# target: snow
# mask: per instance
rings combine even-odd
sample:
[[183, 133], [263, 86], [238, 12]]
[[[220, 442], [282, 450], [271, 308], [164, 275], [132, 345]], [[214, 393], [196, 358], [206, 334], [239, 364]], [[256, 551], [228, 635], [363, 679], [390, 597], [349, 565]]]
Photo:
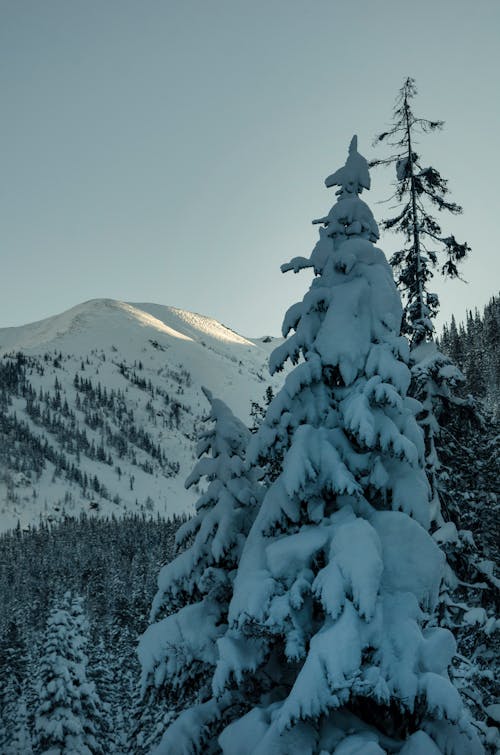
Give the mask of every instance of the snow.
[[244, 337], [212, 318], [177, 308], [148, 303], [131, 304], [135, 308], [148, 313], [186, 338], [199, 341], [200, 336], [212, 339], [215, 344], [225, 343], [255, 348], [255, 343], [251, 340]]
[[500, 724], [500, 703], [496, 703], [487, 706], [485, 711], [490, 718], [497, 723]]
[[[114, 336], [120, 340], [127, 337], [127, 326], [135, 327], [137, 325], [168, 337], [184, 341], [198, 341], [202, 338], [209, 338], [216, 342], [240, 345], [255, 348], [255, 343], [237, 334], [213, 319], [172, 307], [147, 303], [133, 304], [111, 299], [93, 299], [78, 305], [62, 313], [28, 325], [0, 329], [0, 353], [37, 348], [41, 346], [60, 348], [72, 337], [92, 338], [92, 346], [106, 345]], [[100, 327], [105, 320], [106, 327]]]
[[[337, 203], [322, 221], [320, 240], [309, 259], [295, 258], [282, 269], [296, 271], [312, 265], [316, 276], [302, 300], [287, 311], [282, 330], [288, 339], [273, 352], [269, 364], [273, 373], [289, 362], [295, 365], [251, 441], [247, 455], [249, 472], [259, 464], [266, 489], [242, 540], [242, 550], [224, 565], [227, 575], [227, 616], [213, 626], [225, 625], [213, 649], [212, 700], [229, 699], [227, 718], [220, 709], [219, 743], [225, 755], [286, 755], [301, 754], [379, 755], [404, 749], [409, 755], [435, 751], [455, 755], [479, 752], [459, 695], [447, 673], [457, 646], [450, 632], [433, 625], [446, 563], [444, 554], [430, 534], [430, 489], [424, 469], [425, 441], [415, 418], [422, 405], [406, 396], [411, 380], [408, 343], [399, 336], [402, 308], [390, 267], [381, 251], [373, 245], [379, 233], [370, 210], [357, 195], [370, 184], [366, 160], [359, 155], [354, 136], [345, 166], [327, 178], [327, 186], [339, 186]], [[194, 529], [189, 526], [191, 554], [160, 574], [160, 592], [179, 579], [186, 594], [193, 594], [198, 567], [197, 539], [209, 543], [221, 520], [210, 518], [224, 503], [221, 489], [200, 499]], [[409, 735], [390, 713], [397, 708], [422, 730]], [[184, 714], [196, 730], [197, 706]], [[208, 734], [196, 747], [209, 751], [213, 745]], [[378, 714], [382, 732], [371, 724]], [[211, 475], [208, 462], [199, 471]]]
[[458, 531], [454, 523], [450, 521], [445, 523], [440, 527], [433, 533], [433, 539], [440, 545], [452, 543], [457, 543], [459, 539]]
[[266, 558], [269, 569], [274, 578], [278, 579], [287, 575], [290, 571], [299, 572], [308, 567], [315, 554], [324, 547], [327, 541], [327, 533], [316, 527], [303, 528], [299, 533], [286, 536], [275, 540], [266, 547]]
[[400, 755], [442, 755], [441, 751], [429, 736], [422, 731], [418, 731], [411, 735], [400, 751]]
[[[221, 610], [214, 602], [205, 601], [186, 606], [176, 613], [150, 625], [139, 641], [138, 655], [142, 670], [143, 684], [153, 673], [156, 686], [161, 686], [167, 679], [171, 679], [174, 685], [184, 667], [198, 661], [214, 665], [216, 660], [215, 648], [217, 639], [221, 636], [222, 629], [219, 625]], [[202, 625], [204, 632], [199, 632]]]
[[[356, 377], [366, 358], [366, 346], [368, 334], [369, 322], [365, 315], [370, 299], [368, 283], [362, 278], [353, 277], [350, 281], [336, 290], [336, 300], [337, 306], [330, 307], [323, 320], [315, 340], [317, 350], [322, 354], [324, 362], [333, 366], [338, 365], [345, 384], [350, 385]], [[350, 243], [357, 246], [357, 242], [346, 242], [345, 246]], [[353, 311], [358, 314], [353, 318]], [[331, 338], [334, 332], [336, 338]]]
[[295, 434], [295, 442], [287, 453], [284, 473], [282, 478], [285, 491], [289, 499], [295, 494], [306, 490], [309, 482], [317, 481], [319, 486], [341, 493], [353, 494], [361, 490], [350, 470], [343, 462], [334, 442], [335, 434], [325, 428], [316, 428], [305, 424], [299, 426]]
[[442, 628], [429, 627], [423, 633], [423, 640], [420, 645], [420, 651], [419, 664], [422, 669], [437, 674], [442, 674], [446, 672], [451, 659], [454, 655], [456, 651], [456, 642], [454, 637], [450, 631]]
[[151, 755], [170, 755], [175, 752], [175, 755], [191, 755], [199, 750], [200, 744], [203, 740], [204, 728], [220, 716], [219, 706], [211, 700], [205, 703], [195, 706], [185, 711], [174, 721], [160, 741], [159, 745], [152, 750]]
[[334, 533], [331, 542], [329, 558], [331, 563], [336, 563], [342, 575], [344, 588], [347, 593], [352, 595], [354, 605], [361, 617], [370, 620], [374, 614], [383, 572], [387, 568], [382, 559], [382, 548], [381, 541], [375, 529], [366, 520], [354, 517], [350, 520], [346, 521], [337, 527], [333, 526]]
[[370, 186], [370, 178], [368, 164], [365, 158], [357, 152], [357, 136], [353, 136], [349, 145], [348, 156], [345, 165], [327, 178], [325, 182], [326, 187], [340, 186], [346, 191], [352, 194], [360, 194], [364, 188], [369, 190]]
[[306, 659], [297, 676], [294, 684], [282, 707], [278, 721], [280, 732], [299, 719], [315, 718], [332, 707], [340, 707], [349, 698], [349, 689], [361, 663], [361, 649], [358, 627], [359, 619], [357, 613], [350, 602], [346, 601], [342, 614], [336, 621], [326, 620], [320, 630], [312, 637]]
[[226, 642], [226, 653], [231, 656], [231, 644], [226, 636], [228, 596], [245, 537], [257, 512], [261, 499], [261, 489], [254, 470], [245, 466], [245, 455], [250, 433], [244, 424], [234, 416], [226, 404], [204, 387], [203, 393], [209, 404], [210, 410], [197, 445], [198, 460], [186, 483], [189, 488], [202, 480], [205, 487], [196, 504], [196, 516], [178, 531], [178, 543], [186, 549], [161, 569], [158, 580], [158, 591], [153, 601], [151, 616], [152, 623], [139, 640], [139, 658], [142, 668], [142, 696], [171, 700], [189, 689], [192, 707], [186, 711], [172, 711], [174, 720], [159, 746], [158, 753], [172, 751], [172, 740], [178, 752], [191, 752], [198, 747], [209, 719], [218, 716], [218, 705], [207, 700], [207, 692], [213, 671], [219, 658], [220, 644]]
[[306, 723], [300, 723], [290, 731], [280, 732], [272, 724], [279, 713], [279, 704], [274, 704], [265, 709], [255, 709], [225, 729], [218, 739], [223, 755], [277, 755], [313, 755], [317, 736], [313, 726]]
[[445, 556], [420, 524], [403, 513], [399, 512], [380, 511], [373, 514], [370, 521], [380, 540], [383, 553], [384, 570], [382, 578], [383, 587], [390, 593], [409, 592], [413, 594], [420, 605], [429, 610], [433, 609], [437, 602], [440, 583], [444, 572]]
[[356, 734], [351, 736], [347, 736], [339, 745], [335, 750], [335, 755], [385, 755], [385, 751], [378, 745], [376, 735], [369, 733], [365, 733], [361, 734]]
[[463, 617], [463, 621], [467, 624], [472, 626], [477, 625], [481, 626], [485, 625], [488, 618], [487, 614], [484, 608], [479, 607], [475, 607], [465, 612]]
[[402, 181], [408, 177], [408, 168], [409, 160], [406, 156], [396, 161], [396, 173], [398, 181]]
[[[80, 429], [84, 429], [97, 448], [102, 441], [99, 432], [85, 426], [84, 416], [75, 406], [77, 392], [73, 383], [75, 373], [110, 390], [123, 391], [127, 411], [133, 410], [136, 426], [147, 431], [155, 445], [161, 447], [169, 461], [180, 466], [178, 475], [165, 476], [157, 466], [151, 474], [119, 457], [115, 449], [106, 443], [105, 450], [111, 454], [113, 464], [109, 465], [81, 454], [77, 466], [93, 480], [95, 474], [110, 493], [108, 501], [97, 493], [94, 497], [100, 514], [117, 515], [149, 506], [146, 510], [168, 516], [193, 511], [195, 492], [185, 489], [183, 483], [192, 465], [195, 433], [206, 407], [202, 385], [222, 396], [235, 413], [248, 423], [251, 401], [261, 402], [267, 385], [277, 386], [278, 381], [270, 378], [267, 369], [269, 354], [279, 340], [246, 339], [211, 318], [170, 307], [153, 304], [132, 304], [106, 299], [97, 299], [79, 305], [64, 313], [30, 325], [0, 329], [0, 355], [21, 351], [36, 360], [41, 369], [32, 369], [28, 376], [36, 394], [48, 391], [53, 394], [56, 377], [60, 385], [61, 400], [67, 399], [70, 410], [75, 412]], [[16, 472], [15, 501], [11, 501], [7, 484], [0, 482], [0, 517], [2, 529], [38, 523], [40, 518], [57, 519], [63, 512], [77, 516], [82, 509], [89, 512], [89, 499], [85, 500], [78, 485], [54, 474], [54, 466], [48, 461], [39, 481]], [[169, 410], [161, 396], [152, 397], [149, 392], [130, 382], [119, 370], [122, 363], [156, 389], [166, 392], [182, 406], [178, 427], [167, 427], [166, 416]], [[58, 439], [44, 426], [36, 425], [26, 413], [26, 399], [16, 397], [10, 410], [28, 424], [32, 433], [57, 451], [60, 447]], [[136, 449], [137, 462], [152, 461], [140, 449]], [[53, 360], [61, 352], [58, 368], [53, 366]], [[121, 476], [117, 477], [116, 466], [121, 468]], [[112, 503], [116, 494], [121, 503]]]

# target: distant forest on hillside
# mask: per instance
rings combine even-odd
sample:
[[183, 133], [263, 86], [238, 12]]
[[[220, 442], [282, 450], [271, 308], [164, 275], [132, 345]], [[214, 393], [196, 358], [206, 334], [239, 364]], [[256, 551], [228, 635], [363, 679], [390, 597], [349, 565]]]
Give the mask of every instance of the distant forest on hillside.
[[481, 313], [476, 309], [467, 313], [466, 321], [457, 325], [453, 316], [450, 323], [445, 325], [438, 343], [439, 348], [450, 357], [463, 373], [465, 382], [461, 390], [462, 395], [469, 394], [484, 401], [485, 405], [498, 417], [500, 413], [500, 294], [492, 297]]

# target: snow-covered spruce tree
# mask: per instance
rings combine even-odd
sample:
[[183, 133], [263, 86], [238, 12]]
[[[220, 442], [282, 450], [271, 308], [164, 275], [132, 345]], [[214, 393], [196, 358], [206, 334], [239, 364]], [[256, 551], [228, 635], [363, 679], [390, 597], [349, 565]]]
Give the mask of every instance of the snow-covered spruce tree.
[[153, 603], [150, 626], [139, 641], [139, 656], [142, 667], [143, 703], [135, 752], [147, 751], [164, 734], [155, 752], [160, 753], [191, 754], [196, 751], [201, 739], [206, 733], [202, 719], [192, 712], [198, 704], [202, 708], [211, 695], [211, 679], [217, 659], [217, 640], [226, 630], [227, 612], [234, 575], [245, 537], [255, 516], [262, 494], [256, 471], [245, 469], [245, 453], [251, 432], [235, 417], [225, 403], [203, 389], [210, 406], [209, 425], [201, 434], [197, 448], [198, 460], [185, 484], [188, 489], [206, 480], [208, 485], [197, 501], [195, 516], [180, 527], [176, 540], [181, 552], [173, 561], [162, 568], [158, 580], [158, 591]]
[[38, 693], [39, 705], [35, 713], [35, 722], [37, 753], [44, 755], [98, 755], [105, 751], [95, 736], [100, 729], [101, 705], [93, 683], [87, 680], [87, 657], [85, 653], [87, 623], [82, 610], [82, 598], [72, 598], [67, 592], [60, 605], [51, 611], [47, 623], [38, 676]]
[[425, 476], [423, 438], [415, 419], [416, 402], [406, 396], [410, 381], [407, 340], [400, 335], [402, 308], [390, 267], [382, 251], [374, 246], [379, 231], [369, 208], [358, 195], [370, 185], [367, 161], [357, 152], [357, 139], [353, 138], [345, 166], [326, 179], [326, 186], [338, 186], [338, 202], [321, 222], [320, 239], [309, 259], [295, 258], [283, 270], [313, 267], [316, 276], [303, 301], [291, 307], [284, 320], [283, 336], [295, 331], [271, 356], [271, 372], [279, 371], [288, 359], [296, 365], [270, 406], [252, 447], [255, 460], [278, 446], [285, 452], [281, 474], [269, 487], [242, 551], [229, 610], [229, 629], [219, 641], [219, 659], [214, 677], [214, 691], [222, 722], [232, 719], [218, 738], [223, 755], [290, 755], [301, 753], [380, 755], [397, 751], [404, 755], [468, 755], [483, 752], [446, 671], [456, 647], [451, 633], [432, 624], [445, 558], [429, 534], [429, 487]]
[[390, 128], [377, 136], [376, 143], [387, 142], [394, 151], [388, 158], [372, 160], [371, 165], [395, 165], [397, 178], [394, 197], [399, 206], [397, 215], [382, 221], [382, 228], [402, 233], [406, 240], [406, 245], [391, 258], [405, 305], [402, 326], [403, 332], [408, 335], [413, 345], [432, 338], [433, 330], [432, 320], [439, 306], [437, 294], [428, 292], [427, 285], [439, 263], [439, 252], [444, 252], [445, 258], [441, 265], [441, 272], [450, 277], [457, 277], [459, 273], [457, 266], [470, 250], [468, 243], [459, 243], [453, 235], [444, 236], [438, 222], [430, 213], [429, 208], [460, 214], [463, 208], [447, 199], [448, 191], [447, 182], [434, 167], [423, 167], [415, 146], [419, 135], [441, 129], [443, 121], [430, 120], [416, 116], [411, 108], [411, 101], [417, 93], [415, 79], [407, 78], [400, 90], [393, 113], [393, 122]]

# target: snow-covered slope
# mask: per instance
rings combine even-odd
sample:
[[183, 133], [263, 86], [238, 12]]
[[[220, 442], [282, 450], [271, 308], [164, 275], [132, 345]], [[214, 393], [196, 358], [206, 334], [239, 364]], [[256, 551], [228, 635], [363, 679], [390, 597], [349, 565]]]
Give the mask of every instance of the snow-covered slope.
[[86, 511], [120, 514], [127, 510], [142, 509], [167, 515], [189, 511], [197, 492], [184, 490], [184, 480], [192, 466], [197, 428], [208, 407], [200, 386], [205, 385], [217, 396], [223, 398], [241, 419], [248, 421], [252, 401], [262, 402], [267, 385], [272, 384], [267, 367], [268, 357], [278, 339], [246, 339], [213, 319], [171, 307], [154, 304], [132, 304], [106, 299], [88, 301], [63, 313], [29, 325], [0, 329], [0, 525], [2, 529], [38, 521], [40, 516], [51, 518]]

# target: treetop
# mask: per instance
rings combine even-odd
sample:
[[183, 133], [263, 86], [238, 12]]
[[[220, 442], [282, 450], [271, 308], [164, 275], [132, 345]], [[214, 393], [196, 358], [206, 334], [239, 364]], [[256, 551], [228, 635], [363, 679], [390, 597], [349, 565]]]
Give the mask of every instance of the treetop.
[[357, 151], [357, 137], [355, 134], [351, 140], [345, 165], [326, 178], [325, 183], [326, 187], [341, 186], [337, 193], [341, 199], [346, 195], [361, 194], [364, 188], [370, 189], [370, 183], [369, 168], [367, 160]]

